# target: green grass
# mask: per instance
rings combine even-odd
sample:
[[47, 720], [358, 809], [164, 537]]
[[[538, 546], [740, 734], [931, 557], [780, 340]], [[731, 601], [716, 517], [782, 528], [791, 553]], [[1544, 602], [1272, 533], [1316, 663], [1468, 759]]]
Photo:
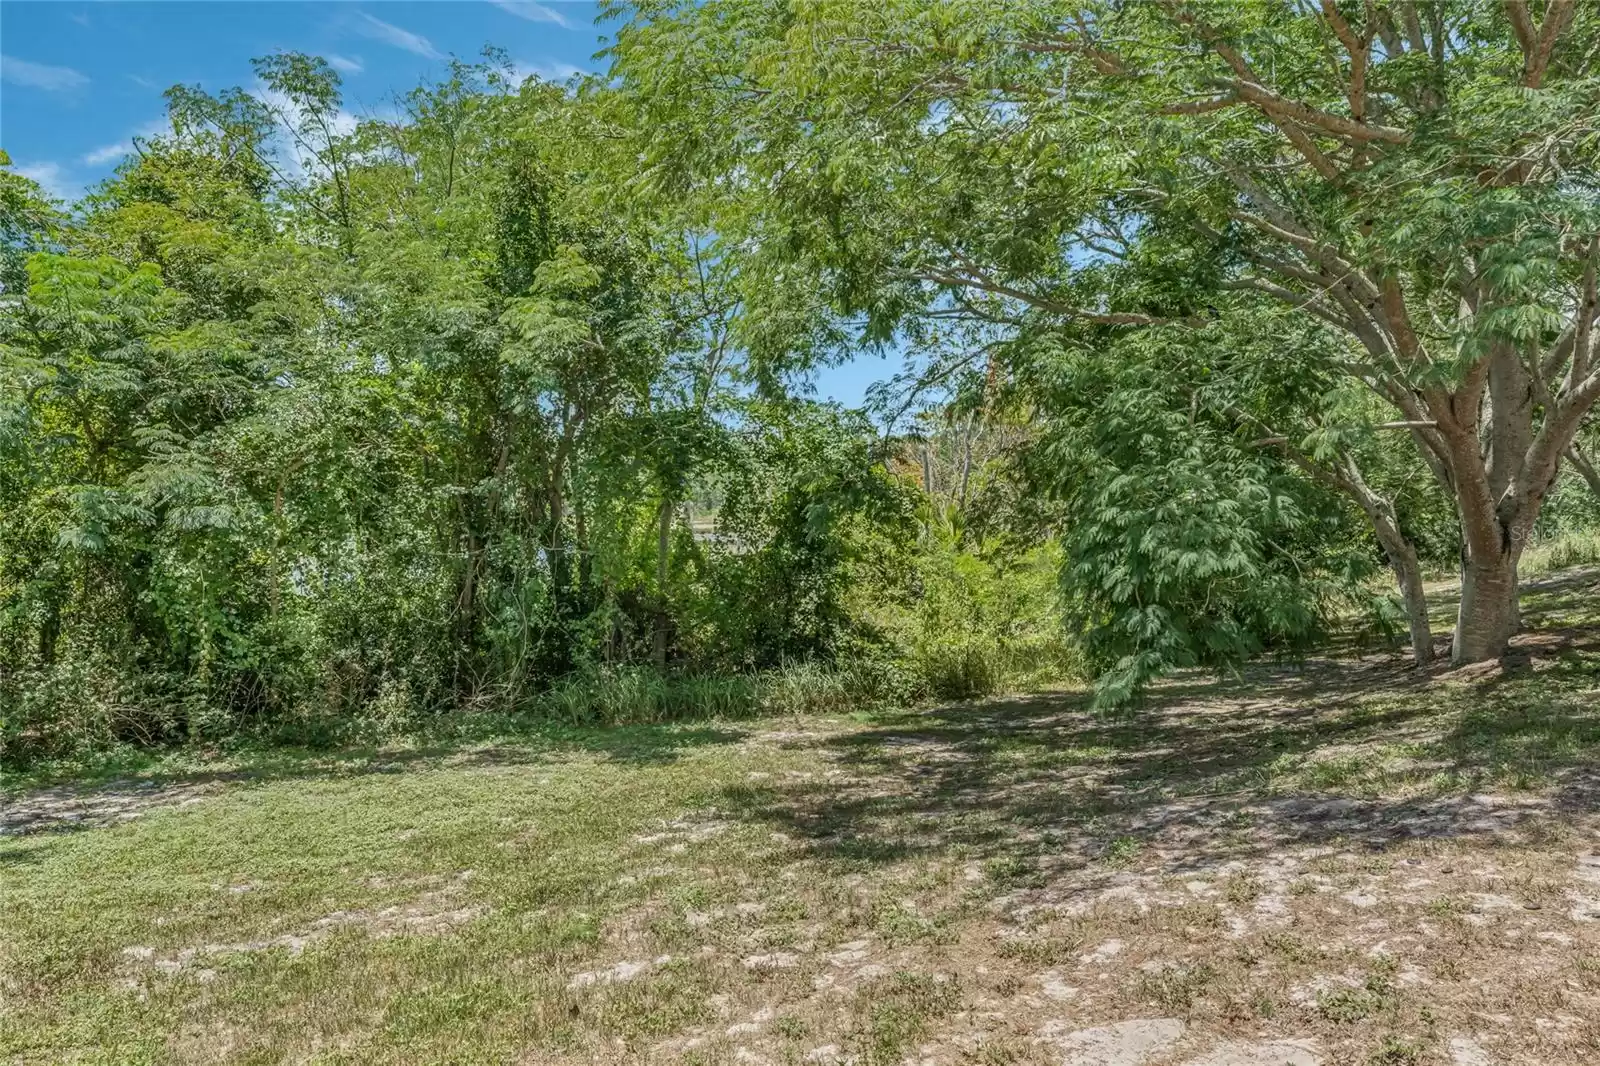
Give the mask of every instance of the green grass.
[[[1197, 1033], [1240, 1013], [1291, 1037], [1316, 1024], [1355, 1061], [1430, 1061], [1440, 1034], [1389, 964], [1342, 940], [1362, 924], [1333, 914], [1340, 895], [1377, 879], [1415, 877], [1393, 854], [1346, 840], [1312, 810], [1332, 797], [1371, 805], [1372, 827], [1398, 832], [1430, 802], [1490, 792], [1561, 796], [1600, 760], [1600, 653], [1570, 649], [1518, 673], [1418, 683], [1371, 666], [1251, 667], [1243, 681], [1173, 680], [1135, 720], [1096, 719], [1073, 693], [914, 711], [858, 709], [753, 722], [743, 717], [602, 729], [486, 719], [452, 736], [402, 739], [332, 753], [243, 748], [210, 760], [195, 751], [98, 770], [139, 774], [196, 801], [81, 830], [0, 838], [0, 1058], [22, 1063], [732, 1062], [746, 1042], [776, 1064], [831, 1044], [865, 1062], [897, 1062], [976, 1012], [999, 1010], [1011, 1027], [972, 1052], [971, 1061], [1035, 1061], [1034, 1030], [1052, 1015], [1107, 1021], [1157, 1009], [1186, 1016]], [[1493, 956], [1465, 917], [1477, 892], [1494, 891], [1541, 904], [1538, 921], [1564, 921], [1564, 844], [1476, 841], [1469, 816], [1404, 853], [1421, 861], [1489, 846], [1504, 879], [1489, 887], [1469, 879], [1481, 857], [1430, 870], [1430, 899], [1382, 905], [1393, 930], [1431, 921], [1448, 934], [1429, 942], [1464, 954], [1418, 964], [1463, 988], [1529, 954], [1524, 947]], [[1005, 916], [1011, 903], [1093, 899], [1102, 889], [1173, 879], [1177, 907], [1112, 902], [1072, 915]], [[1366, 979], [1303, 1010], [1286, 1007], [1289, 985], [1352, 968]], [[1231, 939], [1227, 923], [1275, 901], [1306, 917]], [[1559, 959], [1588, 957], [1574, 948], [1529, 980], [1540, 995], [1593, 980]], [[1327, 853], [1284, 881], [1261, 864], [1310, 838]], [[1099, 977], [1073, 977], [1081, 955], [1112, 939], [1130, 944]], [[1040, 971], [1058, 968], [1081, 990], [1069, 1008], [1039, 998]], [[1182, 835], [1189, 810], [1214, 812], [1202, 831]], [[1190, 896], [1183, 883], [1209, 876], [1209, 896]], [[1262, 817], [1251, 805], [1295, 803]], [[1546, 612], [1586, 610], [1554, 599]]]
[[1525, 551], [1520, 564], [1520, 572], [1525, 577], [1553, 573], [1576, 567], [1600, 564], [1600, 530], [1570, 532], [1533, 544]]
[[961, 1003], [960, 989], [953, 981], [913, 972], [902, 972], [875, 983], [858, 999], [854, 1031], [849, 1042], [867, 1064], [897, 1064], [920, 1036], [926, 1033], [931, 1023], [952, 1013]]
[[[204, 802], [203, 810], [157, 812], [128, 824], [68, 836], [36, 835], [4, 844], [6, 969], [15, 1012], [0, 1039], [0, 1050], [42, 1061], [166, 1062], [183, 1055], [172, 1034], [237, 1041], [242, 1060], [355, 1038], [376, 1058], [503, 1056], [528, 1045], [555, 1050], [584, 1043], [571, 1015], [563, 978], [595, 953], [605, 918], [654, 896], [699, 883], [692, 869], [669, 866], [648, 878], [626, 882], [635, 849], [630, 840], [708, 804], [758, 766], [774, 773], [787, 762], [780, 752], [736, 760], [725, 740], [685, 747], [599, 755], [570, 751], [552, 763], [541, 750], [471, 749], [431, 765], [279, 780], [237, 788]], [[622, 997], [607, 997], [590, 1023], [624, 1034], [670, 1031], [692, 1016], [710, 978], [694, 960]], [[422, 910], [473, 914], [446, 934], [392, 935], [381, 919], [351, 922], [318, 936], [318, 921], [338, 912], [378, 913], [441, 890], [445, 896]], [[176, 959], [186, 947], [259, 943], [310, 933], [305, 949], [217, 950], [168, 976], [137, 964], [126, 949], [151, 948], [157, 959]], [[696, 859], [735, 849], [746, 874], [777, 863], [780, 851], [756, 847], [749, 827], [726, 840], [695, 843]]]

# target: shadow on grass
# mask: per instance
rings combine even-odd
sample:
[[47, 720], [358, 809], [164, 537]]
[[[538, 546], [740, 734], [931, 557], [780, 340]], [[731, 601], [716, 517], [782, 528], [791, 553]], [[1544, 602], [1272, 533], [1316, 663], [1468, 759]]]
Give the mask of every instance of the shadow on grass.
[[[849, 864], [869, 864], [937, 853], [993, 862], [1025, 861], [1038, 870], [1085, 867], [1137, 854], [1171, 872], [1266, 854], [1290, 844], [1378, 850], [1407, 840], [1539, 831], [1551, 818], [1600, 810], [1600, 632], [1570, 627], [1530, 631], [1493, 671], [1416, 671], [1395, 657], [1347, 661], [1314, 660], [1296, 668], [1255, 664], [1237, 682], [1223, 683], [1184, 678], [1158, 686], [1148, 707], [1123, 720], [1091, 716], [1083, 696], [1041, 696], [881, 716], [868, 731], [789, 743], [814, 748], [845, 771], [841, 779], [778, 791], [729, 790], [728, 806], [810, 841], [817, 855]], [[1529, 620], [1564, 620], [1593, 580], [1592, 572], [1532, 582]]]
[[631, 765], [669, 764], [691, 749], [742, 742], [748, 734], [743, 730], [712, 724], [676, 724], [584, 729], [505, 717], [453, 736], [418, 742], [409, 747], [370, 745], [329, 750], [279, 747], [249, 748], [223, 756], [238, 769], [170, 768], [148, 763], [139, 777], [129, 777], [126, 769], [101, 781], [51, 785], [0, 798], [0, 837], [46, 832], [69, 832], [106, 825], [156, 809], [174, 807], [225, 787], [248, 787], [284, 781], [405, 773], [430, 764], [483, 769], [564, 761], [585, 754]]
[[[827, 742], [858, 785], [812, 785], [784, 791], [729, 790], [727, 805], [810, 841], [819, 855], [853, 864], [900, 860], [921, 853], [949, 853], [980, 861], [1025, 857], [1049, 867], [1081, 867], [1128, 850], [1147, 851], [1174, 871], [1263, 854], [1293, 843], [1379, 849], [1406, 840], [1499, 832], [1549, 814], [1600, 810], [1600, 795], [1589, 769], [1600, 750], [1600, 720], [1593, 714], [1562, 719], [1530, 714], [1503, 721], [1468, 719], [1424, 746], [1420, 760], [1451, 774], [1447, 790], [1395, 798], [1347, 793], [1335, 785], [1274, 787], [1275, 765], [1394, 729], [1404, 731], [1439, 713], [1435, 707], [1387, 710], [1361, 716], [1358, 724], [1285, 714], [1230, 723], [1224, 715], [1202, 722], [1173, 711], [1143, 728], [1099, 726], [1065, 699], [1022, 702], [1002, 712], [939, 712], [922, 723], [879, 729]], [[1479, 795], [1509, 766], [1554, 780], [1554, 801]], [[1568, 738], [1567, 757], [1548, 756], [1552, 733]]]
[[[807, 837], [825, 854], [868, 863], [956, 846], [978, 858], [1030, 853], [1062, 862], [1089, 862], [1126, 840], [1220, 856], [1299, 842], [1358, 840], [1373, 845], [1404, 838], [1481, 831], [1505, 822], [1512, 807], [1472, 800], [1473, 791], [1508, 786], [1556, 788], [1556, 805], [1593, 810], [1595, 793], [1584, 772], [1600, 763], [1600, 700], [1562, 701], [1560, 693], [1594, 686], [1600, 631], [1574, 624], [1594, 614], [1599, 567], [1531, 579], [1525, 591], [1525, 620], [1531, 627], [1504, 663], [1468, 676], [1443, 664], [1427, 674], [1412, 669], [1402, 655], [1249, 666], [1232, 682], [1181, 676], [1156, 687], [1148, 707], [1120, 720], [1094, 717], [1076, 695], [1047, 695], [877, 715], [867, 730], [828, 735], [795, 733], [775, 743], [814, 751], [846, 772], [845, 778], [784, 789], [729, 789], [727, 806]], [[505, 715], [452, 720], [401, 745], [326, 750], [261, 748], [225, 754], [229, 767], [147, 764], [137, 778], [41, 789], [0, 800], [0, 835], [97, 826], [225, 786], [408, 771], [429, 764], [491, 768], [591, 757], [640, 766], [668, 764], [694, 749], [742, 742], [751, 734], [740, 723], [708, 722], [580, 729]], [[1396, 774], [1373, 770], [1381, 745], [1405, 745], [1409, 769]]]

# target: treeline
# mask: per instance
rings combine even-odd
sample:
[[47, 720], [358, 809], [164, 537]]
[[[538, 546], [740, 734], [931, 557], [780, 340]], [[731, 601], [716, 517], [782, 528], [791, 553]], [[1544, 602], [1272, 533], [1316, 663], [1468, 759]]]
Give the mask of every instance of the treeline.
[[[1175, 667], [1229, 668], [1261, 651], [1297, 656], [1339, 627], [1430, 661], [1438, 652], [1423, 577], [1457, 571], [1464, 594], [1448, 652], [1459, 663], [1500, 656], [1518, 629], [1518, 581], [1534, 551], [1567, 563], [1598, 557], [1593, 410], [1600, 395], [1600, 15], [1584, 5], [1552, 5], [1539, 24], [1514, 4], [1081, 4], [727, 2], [612, 4], [608, 74], [565, 85], [513, 80], [501, 54], [415, 89], [384, 117], [350, 116], [335, 72], [319, 58], [286, 53], [256, 61], [260, 92], [171, 89], [168, 133], [142, 140], [114, 177], [68, 208], [0, 166], [0, 714], [8, 761], [108, 745], [252, 735], [319, 741], [485, 707], [591, 721], [973, 695], [1025, 677], [1093, 676], [1098, 706], [1122, 707]], [[867, 351], [906, 356], [909, 370], [871, 396], [872, 417], [805, 399], [806, 374]]]
[[[213, 740], [242, 732], [320, 741], [476, 706], [598, 720], [987, 692], [1007, 675], [1067, 666], [1047, 548], [952, 538], [945, 500], [925, 493], [901, 441], [881, 436], [862, 415], [791, 396], [782, 375], [830, 355], [822, 321], [773, 324], [761, 338], [738, 320], [739, 280], [724, 248], [669, 206], [626, 209], [633, 182], [607, 127], [606, 102], [535, 81], [513, 86], [495, 63], [457, 66], [450, 81], [414, 90], [398, 119], [354, 122], [342, 112], [337, 74], [318, 58], [280, 55], [256, 64], [268, 94], [169, 92], [171, 132], [142, 141], [118, 173], [64, 215], [24, 178], [4, 169], [4, 393], [0, 422], [0, 694], [9, 761], [125, 741]], [[988, 467], [967, 476], [973, 502], [993, 479]]]

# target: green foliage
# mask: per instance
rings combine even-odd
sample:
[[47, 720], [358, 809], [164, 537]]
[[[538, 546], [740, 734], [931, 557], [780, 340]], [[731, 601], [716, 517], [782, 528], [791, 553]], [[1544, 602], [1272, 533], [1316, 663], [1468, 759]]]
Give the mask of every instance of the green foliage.
[[867, 709], [877, 704], [874, 681], [860, 670], [811, 661], [754, 673], [729, 673], [700, 676], [665, 676], [648, 667], [625, 667], [587, 672], [563, 678], [531, 701], [530, 712], [541, 718], [574, 725], [625, 725], [713, 718], [734, 719], [771, 715], [840, 714]]
[[[1074, 17], [1038, 2], [708, 3], [618, 2], [612, 76], [566, 87], [522, 80], [496, 50], [406, 94], [396, 119], [351, 121], [328, 63], [292, 52], [256, 60], [260, 92], [170, 89], [169, 126], [65, 216], [0, 156], [0, 733], [8, 761], [123, 743], [213, 742], [246, 733], [325, 742], [362, 731], [403, 732], [440, 715], [517, 707], [573, 721], [625, 722], [927, 698], [956, 699], [1093, 672], [1102, 708], [1133, 702], [1155, 676], [1180, 667], [1228, 670], [1259, 651], [1293, 655], [1352, 613], [1430, 650], [1420, 569], [1466, 559], [1472, 574], [1587, 558], [1594, 485], [1556, 475], [1600, 389], [1586, 312], [1600, 255], [1593, 55], [1600, 24], [1582, 5], [1545, 15], [1553, 47], [1538, 52], [1512, 9], [1446, 3], [1413, 27], [1382, 4], [1355, 12], [1273, 4], [1084, 4]], [[877, 395], [879, 421], [797, 397], [795, 383], [830, 361], [895, 350], [918, 362], [910, 395]], [[1512, 601], [1468, 595], [1485, 655]], [[1395, 568], [1406, 608], [1371, 593], [1380, 563]]]
[[1265, 649], [1294, 655], [1325, 634], [1333, 616], [1360, 599], [1375, 560], [1349, 507], [1240, 427], [1231, 412], [1274, 383], [1261, 379], [1246, 341], [1231, 337], [1181, 335], [1169, 330], [1108, 343], [1104, 349], [1062, 348], [1047, 339], [1031, 346], [1029, 390], [1050, 418], [1027, 462], [1028, 477], [1042, 490], [1060, 495], [1074, 519], [1065, 532], [1067, 555], [1062, 581], [1078, 635], [1097, 677], [1096, 704], [1117, 707], [1136, 698], [1151, 679], [1178, 667], [1228, 668]]
[[[861, 417], [826, 409], [787, 406], [755, 408], [741, 434], [738, 455], [722, 472], [716, 534], [707, 556], [713, 565], [697, 615], [695, 640], [708, 658], [735, 667], [769, 667], [781, 660], [837, 656], [845, 649], [859, 612], [851, 610], [847, 590], [865, 585], [884, 589], [903, 571], [915, 512], [914, 490], [873, 461], [870, 429]], [[762, 609], [725, 613], [720, 604], [761, 604]]]
[[[513, 92], [497, 57], [409, 95], [400, 122], [347, 125], [335, 73], [316, 58], [283, 53], [256, 64], [268, 94], [169, 92], [171, 132], [153, 138], [65, 222], [24, 179], [0, 168], [7, 287], [0, 315], [5, 390], [0, 398], [0, 737], [8, 763], [130, 744], [228, 741], [238, 734], [320, 745], [420, 729], [441, 715], [491, 707], [601, 723], [845, 709], [878, 701], [985, 692], [1009, 675], [987, 630], [942, 645], [938, 627], [973, 623], [928, 606], [918, 580], [965, 550], [919, 544], [920, 491], [885, 463], [886, 444], [864, 417], [791, 397], [759, 368], [737, 317], [739, 279], [715, 241], [660, 203], [620, 212], [611, 192], [633, 164], [617, 144], [582, 132], [607, 118], [610, 99], [573, 97], [531, 80]], [[970, 575], [941, 575], [931, 596], [951, 601]], [[898, 605], [889, 622], [873, 613], [877, 599]]]
[[[1600, 397], [1593, 276], [1599, 257], [1599, 21], [1592, 6], [1440, 2], [1421, 10], [1387, 4], [1169, 3], [897, 0], [876, 4], [616, 1], [615, 74], [646, 130], [642, 187], [694, 199], [748, 266], [747, 313], [757, 323], [819, 298], [834, 327], [879, 344], [891, 337], [944, 363], [924, 377], [936, 380], [985, 357], [983, 408], [1038, 342], [1121, 355], [1123, 339], [1152, 330], [1222, 331], [1257, 358], [1228, 366], [1221, 389], [1186, 372], [1200, 416], [1220, 439], [1249, 432], [1358, 507], [1397, 574], [1418, 659], [1431, 655], [1419, 566], [1456, 560], [1468, 590], [1453, 653], [1473, 660], [1499, 655], [1516, 623], [1510, 576], [1536, 529], [1564, 452]], [[1185, 595], [1137, 595], [1125, 579], [1111, 594], [1143, 605], [1122, 627], [1130, 646], [1106, 698], [1131, 692], [1166, 663], [1234, 661], [1254, 647], [1310, 631], [1296, 576], [1257, 562], [1276, 552], [1250, 541], [1309, 527], [1247, 455], [1210, 465], [1214, 441], [1142, 453], [1127, 446], [1143, 416], [1110, 424], [1127, 482], [1086, 505], [1097, 526], [1115, 516], [1152, 537], [1097, 541], [1094, 552]], [[1021, 387], [1019, 416], [1074, 417], [1075, 406]], [[1259, 592], [1234, 614], [1203, 617], [1215, 594]], [[1137, 380], [1119, 405], [1147, 406]], [[1269, 524], [1234, 535], [1222, 527], [1260, 520]]]

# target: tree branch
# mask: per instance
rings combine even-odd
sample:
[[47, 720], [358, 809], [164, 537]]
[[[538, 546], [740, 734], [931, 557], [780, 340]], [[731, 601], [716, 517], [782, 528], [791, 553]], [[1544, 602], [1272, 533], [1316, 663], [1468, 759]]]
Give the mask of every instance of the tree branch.
[[1219, 288], [1230, 291], [1251, 291], [1263, 293], [1291, 306], [1305, 309], [1325, 321], [1349, 332], [1355, 333], [1353, 325], [1341, 314], [1321, 301], [1317, 294], [1303, 294], [1257, 277], [1246, 277], [1219, 282]]
[[1539, 88], [1558, 39], [1571, 23], [1575, 14], [1575, 3], [1571, 0], [1550, 0], [1546, 10], [1532, 54], [1525, 53], [1524, 81], [1528, 88]]
[[1196, 115], [1224, 109], [1239, 104], [1241, 99], [1234, 93], [1222, 96], [1167, 105], [1161, 108], [1161, 113], [1167, 115]]
[[1600, 473], [1584, 452], [1578, 442], [1574, 440], [1566, 451], [1565, 456], [1574, 468], [1578, 470], [1580, 474], [1596, 496], [1600, 496]]
[[1390, 144], [1403, 145], [1409, 143], [1411, 135], [1408, 131], [1388, 126], [1371, 125], [1324, 112], [1278, 95], [1259, 83], [1241, 78], [1227, 83], [1242, 98], [1254, 103], [1271, 117], [1282, 117], [1304, 125], [1317, 127], [1330, 134], [1358, 142], [1382, 141]]
[[1073, 41], [1065, 38], [1053, 37], [1037, 41], [1020, 41], [1008, 42], [1013, 46], [1030, 53], [1062, 53], [1084, 55], [1102, 75], [1120, 74], [1125, 72], [1122, 60], [1115, 54], [1088, 43]]
[[1596, 272], [1600, 269], [1600, 237], [1590, 238], [1579, 305], [1576, 310], [1570, 366], [1566, 381], [1566, 391], [1588, 374], [1594, 353], [1593, 328], [1597, 313], [1600, 313], [1600, 289]]
[[1365, 121], [1366, 103], [1365, 94], [1366, 74], [1370, 59], [1370, 35], [1358, 36], [1340, 13], [1334, 0], [1321, 0], [1321, 7], [1325, 18], [1350, 57], [1351, 64], [1347, 92], [1353, 119], [1360, 124]]
[[968, 268], [964, 273], [933, 270], [912, 273], [908, 275], [915, 279], [958, 288], [972, 288], [1018, 300], [1038, 309], [1092, 324], [1116, 326], [1147, 326], [1177, 324], [1198, 325], [1204, 321], [1198, 315], [1180, 319], [1133, 313], [1110, 313], [1089, 311], [1043, 297], [989, 278]]

